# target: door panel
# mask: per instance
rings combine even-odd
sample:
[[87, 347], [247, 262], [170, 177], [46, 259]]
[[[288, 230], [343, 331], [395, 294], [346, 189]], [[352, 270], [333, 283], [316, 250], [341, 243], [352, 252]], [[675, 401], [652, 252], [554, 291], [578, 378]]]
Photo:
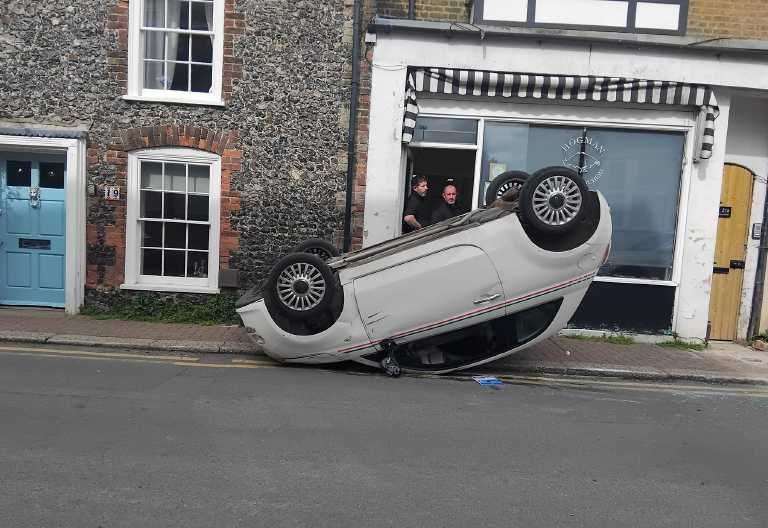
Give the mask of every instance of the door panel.
[[486, 309], [498, 305], [496, 312], [503, 311], [504, 293], [496, 270], [489, 258], [482, 250], [473, 246], [457, 246], [423, 256], [358, 279], [354, 281], [356, 298], [362, 321], [371, 340], [391, 338], [402, 341], [433, 333], [446, 331], [482, 322], [492, 316]]
[[31, 257], [29, 253], [7, 252], [7, 279], [8, 286], [15, 287], [29, 288], [31, 285]]
[[741, 301], [747, 238], [752, 198], [753, 176], [751, 172], [741, 167], [726, 164], [723, 179], [712, 282], [709, 316], [711, 326], [710, 338], [716, 340], [733, 340], [737, 338], [737, 325]]
[[[65, 179], [66, 175], [65, 164], [61, 156], [23, 154], [19, 153], [0, 156], [0, 262], [5, 264], [0, 269], [0, 304], [49, 306], [60, 307], [64, 305], [65, 274]], [[37, 192], [38, 200], [32, 199]]]
[[[64, 236], [65, 220], [65, 209], [63, 201], [41, 200], [41, 208], [46, 213], [39, 216], [40, 222], [39, 234], [43, 235]], [[43, 188], [42, 192], [46, 192]]]

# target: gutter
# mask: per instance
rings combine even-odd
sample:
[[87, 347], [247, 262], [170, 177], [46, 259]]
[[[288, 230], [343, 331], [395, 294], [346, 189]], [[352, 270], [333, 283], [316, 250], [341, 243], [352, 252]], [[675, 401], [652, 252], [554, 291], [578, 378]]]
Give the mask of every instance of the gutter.
[[400, 32], [413, 32], [423, 34], [441, 34], [453, 37], [473, 37], [482, 40], [493, 38], [514, 38], [538, 40], [553, 40], [610, 44], [636, 48], [641, 47], [671, 48], [682, 50], [743, 54], [768, 55], [768, 41], [725, 38], [705, 39], [686, 36], [643, 34], [580, 30], [478, 25], [467, 22], [441, 22], [387, 18], [376, 16], [367, 28], [371, 32], [389, 33]]
[[360, 70], [359, 66], [360, 58], [360, 26], [362, 15], [362, 0], [354, 0], [352, 63], [351, 97], [348, 131], [347, 156], [348, 163], [347, 167], [344, 223], [343, 252], [348, 252], [351, 246], [352, 230], [352, 203], [356, 163], [357, 116], [358, 110], [359, 84]]

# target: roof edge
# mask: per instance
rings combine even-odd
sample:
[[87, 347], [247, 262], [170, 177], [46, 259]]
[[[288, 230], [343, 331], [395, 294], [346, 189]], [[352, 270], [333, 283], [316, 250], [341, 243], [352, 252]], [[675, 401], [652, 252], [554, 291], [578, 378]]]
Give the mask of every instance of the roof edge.
[[444, 22], [389, 18], [375, 16], [368, 27], [368, 31], [385, 33], [400, 32], [418, 32], [431, 34], [442, 33], [454, 36], [475, 37], [481, 40], [491, 37], [503, 37], [529, 39], [543, 39], [580, 42], [600, 43], [634, 47], [638, 46], [672, 48], [693, 51], [750, 54], [768, 54], [768, 41], [737, 39], [727, 37], [706, 39], [688, 36], [680, 36], [592, 31], [568, 29], [532, 28], [522, 27], [478, 25], [467, 22]]

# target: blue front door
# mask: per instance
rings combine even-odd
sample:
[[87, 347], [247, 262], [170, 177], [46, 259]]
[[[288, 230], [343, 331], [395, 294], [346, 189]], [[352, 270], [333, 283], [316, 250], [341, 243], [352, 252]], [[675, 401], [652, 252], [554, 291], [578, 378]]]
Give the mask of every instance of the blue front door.
[[66, 167], [65, 158], [60, 156], [31, 155], [27, 153], [8, 153], [0, 151], [0, 304], [63, 307], [65, 299], [65, 191]]

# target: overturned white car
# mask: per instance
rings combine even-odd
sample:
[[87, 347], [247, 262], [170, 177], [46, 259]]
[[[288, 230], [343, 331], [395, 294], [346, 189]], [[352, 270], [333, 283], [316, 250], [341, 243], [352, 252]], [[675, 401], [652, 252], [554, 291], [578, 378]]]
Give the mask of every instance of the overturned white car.
[[496, 177], [488, 191], [485, 207], [369, 248], [333, 257], [333, 248], [311, 243], [277, 261], [263, 287], [251, 290], [238, 301], [238, 311], [253, 341], [269, 356], [283, 362], [322, 363], [351, 360], [372, 366], [381, 366], [392, 376], [404, 371], [443, 373], [472, 367], [509, 355], [559, 332], [574, 314], [595, 274], [608, 257], [612, 230], [609, 208], [601, 194], [588, 190], [582, 178], [569, 168], [550, 166], [531, 175], [514, 170]]

